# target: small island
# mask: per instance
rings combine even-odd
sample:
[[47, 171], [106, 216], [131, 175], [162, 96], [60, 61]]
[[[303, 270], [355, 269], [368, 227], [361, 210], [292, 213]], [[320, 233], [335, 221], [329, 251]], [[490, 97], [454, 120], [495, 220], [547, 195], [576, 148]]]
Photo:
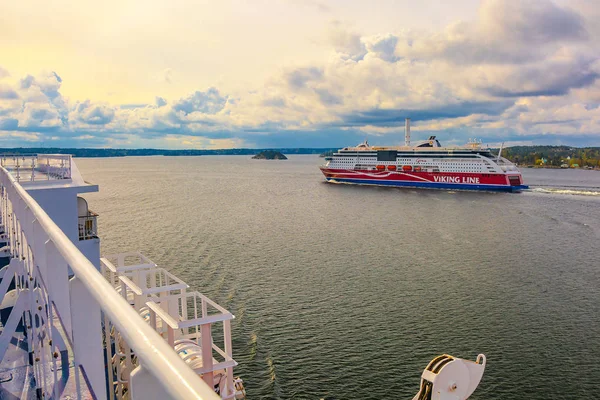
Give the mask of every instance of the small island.
[[252, 159], [257, 159], [276, 160], [287, 160], [286, 156], [280, 152], [273, 150], [264, 150], [266, 151], [261, 151], [261, 152], [252, 157]]

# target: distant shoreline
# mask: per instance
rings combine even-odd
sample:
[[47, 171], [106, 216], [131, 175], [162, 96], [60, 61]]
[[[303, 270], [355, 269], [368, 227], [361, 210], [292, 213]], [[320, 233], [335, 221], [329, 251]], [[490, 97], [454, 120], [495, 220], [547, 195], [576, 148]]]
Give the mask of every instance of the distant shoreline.
[[52, 154], [69, 154], [79, 158], [98, 158], [117, 157], [140, 156], [200, 156], [223, 155], [243, 155], [252, 156], [265, 151], [274, 150], [289, 155], [313, 154], [318, 155], [333, 149], [331, 148], [280, 148], [276, 149], [272, 148], [252, 149], [248, 148], [204, 150], [177, 150], [155, 149], [101, 149], [79, 148], [0, 148], [0, 154], [11, 155]]
[[585, 170], [600, 171], [600, 167], [589, 168], [581, 167], [574, 167], [564, 168], [557, 166], [549, 166], [529, 165], [518, 165], [518, 168], [523, 169], [552, 169], [573, 170]]

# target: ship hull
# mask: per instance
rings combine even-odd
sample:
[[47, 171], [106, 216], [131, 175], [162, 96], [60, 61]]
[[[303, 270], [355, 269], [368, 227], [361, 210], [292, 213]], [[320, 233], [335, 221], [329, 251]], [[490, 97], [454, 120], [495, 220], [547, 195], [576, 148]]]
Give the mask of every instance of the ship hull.
[[340, 169], [321, 167], [322, 172], [328, 182], [345, 183], [351, 184], [385, 186], [417, 188], [449, 190], [490, 191], [501, 192], [519, 192], [528, 188], [522, 181], [519, 174], [519, 185], [511, 184], [507, 174], [448, 173], [411, 172], [395, 171], [367, 171]]

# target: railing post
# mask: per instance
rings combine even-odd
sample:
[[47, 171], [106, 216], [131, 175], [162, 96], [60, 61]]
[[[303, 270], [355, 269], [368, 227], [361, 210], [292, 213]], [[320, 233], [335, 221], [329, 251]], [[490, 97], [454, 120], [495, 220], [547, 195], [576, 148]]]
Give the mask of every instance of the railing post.
[[[224, 340], [225, 350], [226, 355], [229, 359], [233, 359], [232, 349], [231, 332], [231, 320], [224, 320], [223, 323]], [[227, 390], [232, 392], [226, 394], [234, 394], [235, 390], [233, 382], [234, 377], [233, 376], [233, 367], [228, 367], [226, 370], [227, 379], [226, 377], [227, 386]]]
[[46, 284], [50, 300], [55, 306], [59, 317], [70, 340], [73, 340], [71, 325], [70, 300], [69, 297], [69, 287], [68, 266], [57, 250], [53, 242], [49, 240], [45, 242], [46, 262]]
[[83, 367], [92, 389], [97, 399], [107, 399], [106, 389], [104, 359], [104, 352], [102, 339], [101, 318], [101, 310], [99, 306], [90, 294], [81, 280], [75, 277], [69, 282], [70, 292], [71, 318], [75, 363]]
[[[213, 362], [212, 351], [212, 339], [211, 324], [201, 324], [201, 342], [202, 364], [203, 368], [208, 368], [212, 369]], [[214, 377], [212, 371], [203, 374], [202, 378], [210, 387], [214, 387]]]

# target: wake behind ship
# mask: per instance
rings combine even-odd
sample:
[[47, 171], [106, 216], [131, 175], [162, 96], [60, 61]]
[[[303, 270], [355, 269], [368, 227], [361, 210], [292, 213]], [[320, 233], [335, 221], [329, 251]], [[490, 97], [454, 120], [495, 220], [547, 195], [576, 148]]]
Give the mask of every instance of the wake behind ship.
[[430, 136], [428, 140], [422, 141], [413, 146], [410, 145], [410, 119], [406, 120], [406, 129], [405, 146], [386, 147], [370, 146], [366, 141], [355, 147], [347, 147], [339, 150], [331, 157], [327, 157], [325, 165], [320, 167], [327, 181], [343, 183], [385, 186], [443, 189], [516, 192], [529, 188], [523, 182], [521, 174], [516, 165], [501, 156], [501, 149], [497, 156], [493, 155], [489, 148], [483, 148], [480, 142], [471, 141], [464, 147], [442, 147], [436, 136]]

